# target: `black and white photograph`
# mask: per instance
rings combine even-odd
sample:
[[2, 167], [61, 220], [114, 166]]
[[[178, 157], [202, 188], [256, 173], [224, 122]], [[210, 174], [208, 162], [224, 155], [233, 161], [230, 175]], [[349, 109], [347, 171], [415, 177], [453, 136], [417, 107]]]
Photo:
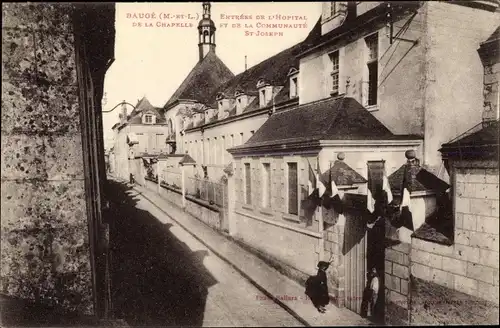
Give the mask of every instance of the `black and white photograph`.
[[499, 325], [499, 236], [500, 0], [461, 1], [214, 2], [2, 2], [0, 327], [250, 327], [480, 325]]

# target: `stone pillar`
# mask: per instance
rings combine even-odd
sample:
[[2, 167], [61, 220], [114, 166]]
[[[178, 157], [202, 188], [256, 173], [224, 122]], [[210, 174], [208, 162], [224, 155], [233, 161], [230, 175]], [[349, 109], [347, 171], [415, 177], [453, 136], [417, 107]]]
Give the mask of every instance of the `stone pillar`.
[[325, 245], [325, 260], [331, 259], [332, 263], [329, 271], [329, 282], [331, 297], [334, 298], [336, 307], [345, 307], [345, 269], [343, 249], [344, 237], [345, 219], [344, 215], [338, 215], [336, 224], [326, 229], [324, 233]]
[[385, 273], [384, 277], [385, 299], [385, 318], [386, 324], [395, 325], [408, 325], [410, 322], [410, 300], [411, 296], [410, 279], [410, 258], [411, 244], [407, 243], [400, 243], [392, 246], [386, 247], [385, 252]]
[[224, 173], [226, 173], [228, 179], [227, 182], [228, 202], [227, 206], [228, 206], [227, 212], [228, 218], [228, 225], [229, 235], [234, 236], [237, 234], [237, 229], [235, 212], [235, 203], [236, 199], [235, 194], [235, 181], [233, 165], [232, 163], [225, 168]]
[[185, 166], [182, 164], [180, 164], [181, 170], [181, 181], [182, 199], [182, 208], [185, 208], [186, 206], [186, 197], [185, 199], [186, 192], [185, 173]]
[[157, 164], [158, 173], [157, 190], [158, 194], [160, 194], [161, 186], [161, 182], [163, 174], [163, 169], [164, 165], [162, 163], [163, 161], [159, 159], [158, 160], [158, 166]]

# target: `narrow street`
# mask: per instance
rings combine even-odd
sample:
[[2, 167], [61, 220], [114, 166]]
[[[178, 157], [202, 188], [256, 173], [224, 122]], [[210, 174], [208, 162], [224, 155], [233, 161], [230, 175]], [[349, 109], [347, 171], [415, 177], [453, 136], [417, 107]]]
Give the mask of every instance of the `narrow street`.
[[130, 326], [301, 326], [300, 322], [279, 306], [270, 300], [225, 262], [219, 258], [161, 211], [135, 191], [124, 184], [109, 180], [109, 192], [114, 219], [110, 227], [110, 242], [112, 250], [112, 285], [113, 305], [116, 316], [124, 319]]

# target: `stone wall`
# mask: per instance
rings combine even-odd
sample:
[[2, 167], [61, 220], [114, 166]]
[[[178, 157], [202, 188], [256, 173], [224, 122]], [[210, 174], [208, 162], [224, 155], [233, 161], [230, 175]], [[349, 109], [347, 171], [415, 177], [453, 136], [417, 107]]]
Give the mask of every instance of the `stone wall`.
[[[324, 258], [329, 259], [331, 258], [332, 263], [329, 270], [327, 271], [328, 275], [328, 281], [329, 291], [337, 306], [343, 307], [345, 303], [344, 296], [345, 298], [345, 278], [344, 255], [342, 252], [342, 247], [344, 240], [344, 228], [343, 224], [333, 224], [327, 226], [323, 233], [324, 243]], [[324, 212], [328, 212], [325, 209]]]
[[385, 248], [385, 271], [384, 275], [385, 295], [385, 315], [387, 324], [408, 324], [409, 320], [410, 280], [410, 257], [411, 245], [407, 243], [399, 243]]
[[499, 199], [498, 192], [499, 184], [498, 169], [482, 168], [494, 165], [496, 163], [469, 163], [464, 162], [453, 164], [459, 166], [454, 168], [455, 192], [455, 237], [453, 246], [446, 246], [413, 238], [412, 244], [412, 274], [419, 278], [437, 283], [452, 289], [498, 303], [499, 269], [499, 247], [498, 242], [499, 232]]
[[71, 19], [71, 10], [68, 5], [42, 4], [2, 4], [2, 101], [1, 146], [2, 157], [1, 168], [1, 293], [87, 314], [93, 313], [91, 269], [85, 195], [81, 131], [79, 110], [74, 41]]

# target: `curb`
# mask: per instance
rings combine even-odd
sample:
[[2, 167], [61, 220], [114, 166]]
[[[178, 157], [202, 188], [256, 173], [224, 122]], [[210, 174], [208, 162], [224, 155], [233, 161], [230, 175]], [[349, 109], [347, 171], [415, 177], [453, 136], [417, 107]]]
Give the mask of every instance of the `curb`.
[[[133, 189], [138, 192], [138, 193], [175, 222], [192, 236], [225, 262], [228, 264], [246, 279], [255, 287], [264, 294], [285, 310], [296, 319], [301, 323], [307, 327], [313, 326], [310, 324], [303, 318], [287, 305], [280, 300], [269, 292], [264, 287], [259, 284], [241, 269], [231, 261], [212, 247], [199, 237], [188, 229], [187, 227], [174, 218], [168, 213], [147, 196], [143, 193], [138, 190], [135, 186], [132, 186]], [[234, 242], [222, 234], [220, 235], [225, 238], [229, 241]], [[184, 213], [188, 216], [190, 214]]]

